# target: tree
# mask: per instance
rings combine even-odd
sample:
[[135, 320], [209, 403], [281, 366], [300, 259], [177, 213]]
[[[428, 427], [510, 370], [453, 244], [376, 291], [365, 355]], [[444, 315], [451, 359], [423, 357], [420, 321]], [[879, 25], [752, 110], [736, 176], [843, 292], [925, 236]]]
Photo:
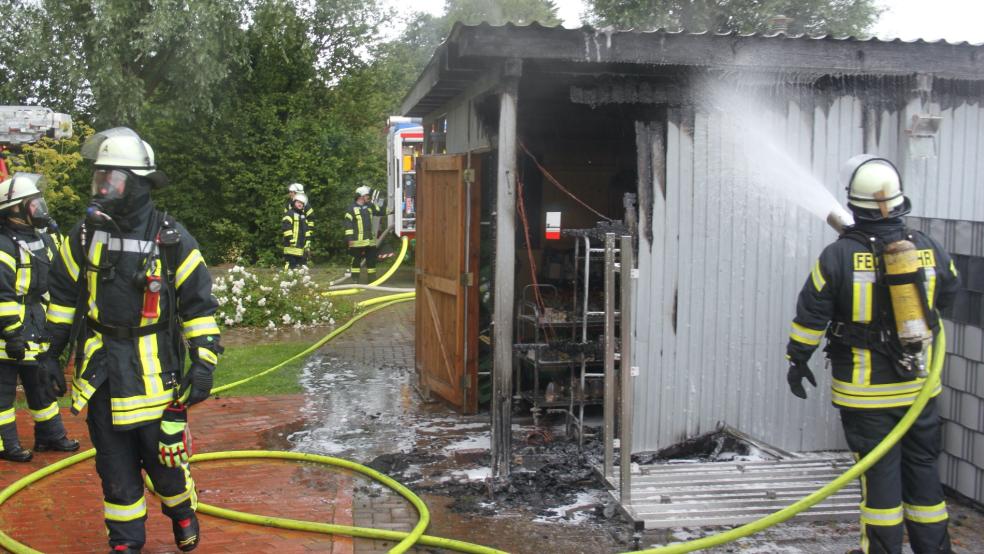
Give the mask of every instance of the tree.
[[875, 20], [881, 11], [872, 0], [589, 0], [593, 23], [600, 26], [609, 25], [622, 29], [657, 29], [724, 32], [737, 31], [747, 33], [768, 31], [771, 17], [783, 15], [791, 19], [787, 32], [791, 34], [854, 36], [862, 35]]
[[[322, 2], [320, 16], [313, 16], [307, 3], [271, 0], [257, 4], [242, 38], [246, 55], [223, 86], [225, 94], [212, 115], [186, 125], [165, 116], [149, 115], [142, 131], [158, 148], [158, 162], [174, 179], [174, 184], [156, 198], [189, 227], [199, 239], [208, 260], [233, 261], [239, 258], [269, 264], [280, 260], [280, 222], [289, 182], [302, 182], [314, 208], [318, 229], [314, 244], [314, 255], [324, 258], [341, 250], [342, 232], [337, 220], [350, 200], [354, 183], [375, 179], [381, 183], [386, 164], [380, 130], [390, 107], [384, 99], [392, 86], [374, 80], [374, 63], [367, 59], [380, 19], [371, 2]], [[316, 23], [318, 17], [352, 22], [366, 34], [355, 37], [347, 27], [332, 32]], [[333, 16], [326, 15], [331, 7], [341, 10]]]
[[[17, 36], [0, 39], [0, 53], [14, 56], [3, 69], [8, 73], [8, 94], [15, 97], [59, 106], [69, 99], [74, 103], [72, 113], [79, 114], [79, 107], [90, 111], [96, 125], [135, 124], [148, 104], [185, 120], [193, 118], [196, 111], [209, 111], [232, 64], [242, 57], [238, 38], [244, 19], [241, 3], [234, 0], [211, 0], [207, 2], [189, 2], [181, 0], [136, 1], [130, 0], [1, 0], [18, 23]], [[37, 75], [46, 76], [39, 83]]]

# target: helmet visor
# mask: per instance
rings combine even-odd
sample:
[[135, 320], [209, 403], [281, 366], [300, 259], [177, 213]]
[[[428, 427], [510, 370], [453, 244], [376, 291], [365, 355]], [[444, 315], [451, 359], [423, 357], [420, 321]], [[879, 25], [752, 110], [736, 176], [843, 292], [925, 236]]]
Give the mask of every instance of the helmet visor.
[[92, 187], [92, 196], [98, 198], [108, 200], [120, 199], [124, 197], [128, 188], [134, 186], [135, 177], [127, 171], [115, 169], [98, 169], [93, 172]]
[[38, 196], [29, 199], [25, 202], [25, 206], [28, 217], [30, 221], [38, 223], [45, 226], [50, 218], [46, 202], [43, 197]]

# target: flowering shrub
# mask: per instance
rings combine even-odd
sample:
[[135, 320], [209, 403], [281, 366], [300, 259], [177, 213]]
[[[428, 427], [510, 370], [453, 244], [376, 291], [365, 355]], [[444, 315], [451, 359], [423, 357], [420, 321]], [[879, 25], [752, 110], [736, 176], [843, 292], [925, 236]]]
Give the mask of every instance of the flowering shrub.
[[237, 264], [224, 275], [216, 278], [213, 284], [213, 292], [220, 305], [215, 315], [218, 323], [226, 328], [240, 326], [263, 327], [269, 329], [284, 327], [298, 328], [313, 325], [331, 325], [335, 323], [333, 305], [328, 297], [323, 296], [306, 267], [290, 270], [282, 270], [268, 276], [256, 274]]

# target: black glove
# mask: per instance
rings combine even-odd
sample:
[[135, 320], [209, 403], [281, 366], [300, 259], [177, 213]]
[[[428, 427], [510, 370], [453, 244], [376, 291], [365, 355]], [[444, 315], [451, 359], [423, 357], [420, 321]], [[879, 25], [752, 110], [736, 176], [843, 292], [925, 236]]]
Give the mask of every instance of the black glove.
[[196, 404], [208, 398], [212, 389], [213, 381], [213, 369], [199, 362], [193, 362], [190, 368], [180, 391], [179, 392], [179, 399], [189, 406]]
[[26, 355], [26, 344], [19, 330], [8, 334], [4, 333], [5, 346], [4, 350], [9, 358], [15, 360], [19, 361], [24, 359]]
[[62, 396], [67, 392], [67, 388], [63, 369], [55, 357], [46, 354], [40, 356], [38, 360], [38, 376], [42, 392], [47, 397], [57, 398]]
[[814, 375], [805, 361], [790, 361], [790, 364], [787, 375], [787, 379], [791, 392], [796, 396], [803, 399], [808, 398], [802, 382], [802, 378], [806, 378], [815, 388], [817, 385]]

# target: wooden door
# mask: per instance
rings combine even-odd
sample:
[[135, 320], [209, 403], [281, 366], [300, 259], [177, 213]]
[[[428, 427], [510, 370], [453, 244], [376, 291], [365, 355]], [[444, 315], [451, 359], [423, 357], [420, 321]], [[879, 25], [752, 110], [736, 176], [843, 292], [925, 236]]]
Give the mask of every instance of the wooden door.
[[480, 185], [473, 176], [480, 174], [476, 167], [477, 157], [472, 157], [472, 169], [466, 169], [466, 157], [459, 155], [422, 156], [418, 162], [416, 258], [416, 307], [415, 364], [420, 383], [424, 390], [436, 395], [464, 413], [474, 413], [477, 408], [478, 262]]

